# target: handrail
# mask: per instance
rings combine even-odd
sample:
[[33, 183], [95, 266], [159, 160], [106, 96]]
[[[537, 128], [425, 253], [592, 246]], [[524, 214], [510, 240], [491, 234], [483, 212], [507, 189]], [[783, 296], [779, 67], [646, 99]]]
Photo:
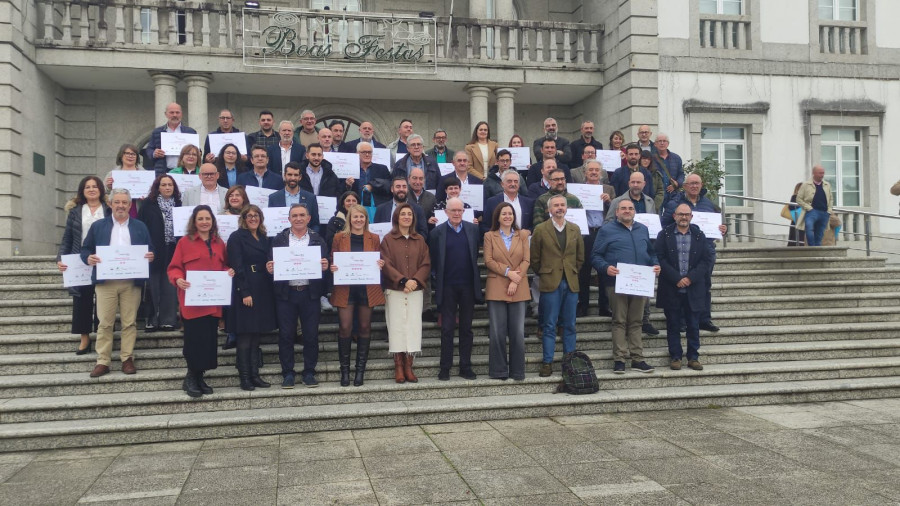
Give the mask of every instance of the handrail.
[[[833, 210], [837, 212], [850, 213], [885, 218], [900, 220], [900, 216], [882, 214], [846, 208], [834, 207]], [[719, 197], [730, 198], [735, 198], [752, 201], [785, 205], [796, 204], [791, 202], [773, 200], [729, 194], [718, 194]]]

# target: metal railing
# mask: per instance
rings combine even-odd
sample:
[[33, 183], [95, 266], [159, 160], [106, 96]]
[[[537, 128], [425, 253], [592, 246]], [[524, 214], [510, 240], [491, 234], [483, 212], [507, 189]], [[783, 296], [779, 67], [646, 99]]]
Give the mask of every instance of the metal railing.
[[[853, 209], [833, 207], [834, 214], [838, 216], [841, 221], [841, 229], [834, 238], [850, 244], [847, 249], [855, 251], [864, 251], [867, 257], [874, 253], [879, 254], [896, 255], [900, 254], [900, 247], [893, 251], [885, 251], [890, 248], [873, 249], [873, 241], [900, 241], [900, 238], [877, 234], [873, 225], [873, 219], [900, 220], [900, 216], [888, 215]], [[756, 226], [769, 226], [790, 228], [795, 223], [775, 222], [768, 222], [755, 217], [756, 213], [743, 211], [730, 213], [725, 203], [727, 198], [738, 199], [750, 203], [771, 204], [781, 206], [797, 205], [790, 202], [729, 194], [718, 194], [723, 216], [723, 223], [729, 226], [730, 231], [723, 240], [726, 247], [729, 237], [735, 237], [741, 242], [746, 239], [750, 242], [760, 240], [786, 242], [787, 233], [784, 237], [773, 237], [769, 235], [756, 234], [755, 230]], [[853, 246], [859, 244], [858, 248]]]

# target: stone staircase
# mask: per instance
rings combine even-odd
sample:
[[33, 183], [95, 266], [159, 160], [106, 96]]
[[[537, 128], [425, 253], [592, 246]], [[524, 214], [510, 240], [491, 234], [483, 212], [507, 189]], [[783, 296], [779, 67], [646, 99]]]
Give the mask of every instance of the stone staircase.
[[[592, 356], [602, 387], [596, 395], [574, 396], [553, 393], [560, 376], [539, 379], [540, 344], [534, 319], [527, 320], [527, 379], [523, 382], [489, 380], [487, 376], [488, 349], [486, 308], [476, 308], [474, 363], [479, 380], [438, 382], [439, 331], [435, 324], [424, 324], [423, 355], [416, 360], [420, 383], [397, 385], [392, 381], [393, 363], [388, 354], [382, 311], [377, 312], [366, 384], [360, 387], [339, 387], [335, 315], [326, 315], [320, 328], [320, 388], [285, 390], [276, 387], [247, 392], [238, 389], [233, 350], [220, 352], [220, 367], [206, 375], [216, 394], [192, 400], [179, 390], [184, 372], [180, 332], [139, 334], [135, 354], [139, 373], [129, 377], [118, 371], [114, 355], [114, 372], [98, 379], [88, 378], [96, 355], [75, 356], [77, 338], [69, 334], [71, 301], [50, 256], [0, 259], [0, 451], [116, 444], [535, 416], [891, 397], [900, 392], [900, 268], [886, 266], [883, 258], [848, 258], [844, 248], [735, 248], [720, 250], [713, 287], [713, 319], [723, 328], [718, 334], [701, 333], [703, 372], [669, 370], [664, 336], [643, 339], [648, 362], [659, 368], [652, 374], [612, 375], [610, 319], [592, 315], [578, 320], [578, 348]], [[275, 335], [265, 339], [265, 378], [280, 384]], [[652, 318], [658, 328], [665, 327], [662, 313], [654, 310]]]

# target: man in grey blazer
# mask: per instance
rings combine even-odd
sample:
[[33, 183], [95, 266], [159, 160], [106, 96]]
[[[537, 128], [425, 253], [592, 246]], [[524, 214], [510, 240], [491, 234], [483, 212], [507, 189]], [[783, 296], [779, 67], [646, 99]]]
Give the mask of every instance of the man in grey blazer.
[[201, 185], [189, 188], [182, 193], [182, 205], [187, 206], [208, 205], [218, 215], [225, 207], [225, 197], [227, 192], [227, 188], [220, 186], [217, 181], [218, 175], [218, 171], [215, 165], [211, 163], [205, 163], [200, 167], [199, 174], [201, 181]]

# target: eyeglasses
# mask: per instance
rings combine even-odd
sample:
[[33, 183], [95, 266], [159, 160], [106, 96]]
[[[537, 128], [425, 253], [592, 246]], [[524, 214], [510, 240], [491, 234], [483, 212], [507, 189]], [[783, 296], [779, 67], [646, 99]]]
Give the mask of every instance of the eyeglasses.
[[674, 213], [675, 216], [682, 217], [688, 217], [692, 216], [692, 213]]
[[233, 117], [229, 116], [219, 116], [218, 119], [224, 120], [233, 119]]
[[371, 150], [363, 150], [358, 152], [360, 154], [369, 154], [369, 155], [373, 154], [373, 151]]
[[200, 175], [203, 177], [214, 177], [218, 174], [216, 173], [202, 173], [201, 171]]
[[137, 153], [131, 152], [132, 151], [128, 151], [123, 153], [123, 156], [137, 156]]
[[419, 143], [411, 143], [413, 144], [408, 144], [408, 147], [423, 147], [423, 144]]
[[259, 215], [254, 213], [255, 214], [247, 214], [245, 218], [246, 219], [259, 219], [260, 216]]
[[564, 181], [565, 179], [565, 177], [558, 177], [556, 178], [552, 178], [549, 180], [555, 182]]

